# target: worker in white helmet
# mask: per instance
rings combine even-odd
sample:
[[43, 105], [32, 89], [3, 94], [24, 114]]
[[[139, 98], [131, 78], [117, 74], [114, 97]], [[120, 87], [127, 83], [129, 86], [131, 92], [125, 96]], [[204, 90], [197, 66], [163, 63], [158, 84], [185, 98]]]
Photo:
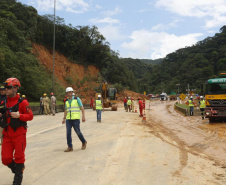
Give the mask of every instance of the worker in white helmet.
[[104, 112], [103, 106], [102, 99], [101, 101], [101, 96], [99, 93], [98, 98], [95, 102], [97, 117], [97, 122], [101, 123], [101, 115], [102, 109]]
[[80, 109], [82, 112], [82, 122], [85, 122], [85, 114], [83, 105], [79, 97], [76, 97], [72, 95], [73, 93], [73, 89], [72, 87], [68, 87], [67, 86], [66, 91], [68, 98], [65, 103], [65, 108], [64, 115], [63, 119], [62, 124], [65, 124], [66, 122], [67, 138], [67, 143], [68, 147], [65, 151], [65, 152], [69, 152], [73, 151], [72, 139], [71, 134], [71, 128], [73, 127], [77, 135], [82, 143], [82, 148], [80, 149], [84, 150], [86, 148], [87, 142], [84, 137], [80, 129]]
[[204, 114], [205, 108], [206, 106], [205, 101], [203, 96], [200, 96], [200, 101], [199, 102], [200, 108], [202, 119], [204, 119]]
[[192, 95], [188, 101], [189, 108], [190, 112], [190, 116], [193, 116], [194, 115], [193, 111], [194, 113], [194, 105], [193, 98]]

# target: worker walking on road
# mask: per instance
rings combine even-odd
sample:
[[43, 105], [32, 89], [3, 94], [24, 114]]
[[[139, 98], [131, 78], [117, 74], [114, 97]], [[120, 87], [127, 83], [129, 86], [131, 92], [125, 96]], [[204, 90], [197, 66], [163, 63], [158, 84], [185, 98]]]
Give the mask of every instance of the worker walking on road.
[[3, 115], [0, 112], [0, 118], [2, 115], [3, 119], [0, 123], [0, 126], [5, 129], [3, 131], [4, 138], [3, 139], [1, 155], [2, 161], [3, 164], [9, 167], [14, 174], [14, 178], [13, 185], [21, 185], [23, 177], [23, 172], [25, 168], [24, 164], [25, 162], [26, 135], [27, 129], [27, 121], [33, 120], [33, 114], [30, 108], [29, 109], [29, 104], [27, 100], [20, 97], [17, 93], [18, 89], [22, 86], [17, 78], [8, 78], [5, 82], [6, 94], [7, 98], [4, 104], [6, 109]]
[[131, 108], [132, 102], [129, 96], [128, 99], [127, 104], [127, 108], [126, 112], [128, 112], [128, 109], [130, 113], [131, 112]]
[[71, 132], [72, 126], [74, 129], [74, 130], [82, 143], [82, 148], [80, 149], [84, 150], [86, 148], [87, 142], [84, 137], [80, 129], [80, 109], [82, 112], [82, 122], [85, 122], [85, 113], [83, 105], [79, 97], [76, 97], [72, 95], [73, 91], [73, 89], [72, 87], [68, 87], [67, 86], [66, 91], [68, 98], [65, 103], [65, 108], [64, 115], [63, 119], [62, 124], [65, 124], [66, 122], [67, 139], [67, 143], [68, 147], [64, 152], [69, 152], [73, 151], [72, 139]]
[[51, 107], [51, 111], [53, 116], [55, 116], [56, 104], [56, 98], [53, 93], [49, 94], [51, 95], [51, 101], [50, 99]]
[[[5, 86], [1, 85], [3, 86], [0, 86], [0, 113], [4, 113], [5, 109], [4, 108], [4, 104], [6, 97], [6, 95]], [[3, 137], [2, 133], [3, 129], [4, 128], [0, 127], [0, 137], [1, 141], [0, 146], [2, 143], [2, 135]], [[1, 120], [2, 120], [1, 116], [0, 119]]]
[[140, 98], [139, 96], [138, 101], [140, 113], [140, 117], [143, 117], [143, 103], [141, 99]]
[[97, 115], [97, 122], [101, 123], [101, 117], [102, 109], [104, 112], [103, 105], [101, 98], [101, 95], [98, 95], [98, 98], [95, 102], [96, 109]]
[[188, 103], [190, 111], [190, 116], [193, 116], [194, 115], [193, 111], [194, 113], [194, 105], [193, 98], [191, 95], [190, 100], [188, 100]]
[[48, 98], [46, 93], [43, 94], [44, 98], [43, 99], [44, 111], [47, 116], [49, 114], [50, 116], [49, 102], [50, 104], [49, 96]]
[[205, 101], [203, 97], [204, 96], [200, 96], [200, 101], [199, 102], [200, 108], [202, 119], [204, 119], [204, 113], [206, 105], [205, 106]]

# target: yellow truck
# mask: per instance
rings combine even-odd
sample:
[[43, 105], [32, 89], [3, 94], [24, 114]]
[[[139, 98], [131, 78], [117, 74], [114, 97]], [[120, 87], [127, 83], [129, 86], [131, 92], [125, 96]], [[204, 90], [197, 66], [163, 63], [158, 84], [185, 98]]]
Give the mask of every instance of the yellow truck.
[[226, 73], [221, 73], [218, 77], [218, 78], [213, 79], [209, 79], [206, 83], [206, 93], [205, 98], [206, 102], [205, 115], [206, 118], [209, 118], [209, 122], [213, 122], [217, 119], [226, 119]]

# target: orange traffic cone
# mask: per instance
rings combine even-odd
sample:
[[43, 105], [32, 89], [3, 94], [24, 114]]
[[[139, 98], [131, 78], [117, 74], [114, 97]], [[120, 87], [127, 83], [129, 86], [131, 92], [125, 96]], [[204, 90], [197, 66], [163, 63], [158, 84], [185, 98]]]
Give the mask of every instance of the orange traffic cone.
[[135, 113], [137, 113], [137, 108], [135, 108]]
[[146, 115], [144, 110], [144, 112], [142, 122], [146, 122]]

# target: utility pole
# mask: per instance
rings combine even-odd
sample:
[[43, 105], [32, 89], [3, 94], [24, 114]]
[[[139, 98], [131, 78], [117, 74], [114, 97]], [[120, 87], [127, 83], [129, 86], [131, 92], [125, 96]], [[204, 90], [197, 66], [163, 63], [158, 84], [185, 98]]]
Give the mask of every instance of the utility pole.
[[55, 63], [54, 65], [55, 61], [55, 12], [56, 4], [56, 0], [54, 0], [54, 22], [53, 37], [53, 70], [52, 85], [52, 92], [54, 92], [54, 71]]

